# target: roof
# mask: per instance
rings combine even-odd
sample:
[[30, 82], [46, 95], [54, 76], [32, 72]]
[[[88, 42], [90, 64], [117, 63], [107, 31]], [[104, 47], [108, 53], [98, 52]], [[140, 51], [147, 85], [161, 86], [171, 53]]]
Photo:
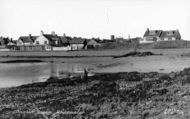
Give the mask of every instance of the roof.
[[94, 40], [89, 40], [91, 41], [88, 41], [87, 45], [100, 45], [100, 43], [98, 43], [98, 42]]
[[20, 36], [18, 40], [20, 40], [24, 43], [32, 43], [36, 40], [37, 36]]
[[84, 43], [86, 40], [87, 39], [77, 38], [71, 38], [73, 39], [68, 42], [71, 44], [84, 44]]
[[162, 30], [146, 30], [145, 35], [144, 33], [144, 37], [152, 36], [156, 36], [160, 37], [162, 32]]
[[60, 40], [60, 37], [56, 35], [48, 34], [43, 34], [43, 36], [45, 36], [48, 40], [52, 41], [53, 40]]
[[167, 38], [172, 37], [181, 38], [181, 36], [178, 30], [170, 30], [168, 31], [163, 31], [161, 35], [161, 38], [165, 37], [169, 37]]
[[62, 43], [67, 43], [71, 40], [73, 39], [70, 37], [66, 37], [62, 36], [61, 38], [60, 36]]

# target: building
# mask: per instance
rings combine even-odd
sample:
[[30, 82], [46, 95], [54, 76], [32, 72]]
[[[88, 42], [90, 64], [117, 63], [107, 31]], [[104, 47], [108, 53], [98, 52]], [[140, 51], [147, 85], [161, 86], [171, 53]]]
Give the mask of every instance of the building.
[[35, 40], [37, 37], [36, 36], [32, 36], [30, 33], [29, 36], [20, 36], [18, 40], [17, 41], [16, 45], [18, 46], [27, 45], [33, 45]]
[[143, 39], [139, 42], [142, 43], [150, 43], [161, 40], [161, 37], [160, 39], [162, 32], [162, 30], [150, 30], [148, 28], [144, 34]]
[[44, 50], [50, 51], [48, 50], [53, 50], [53, 46], [60, 46], [60, 44], [61, 38], [54, 33], [56, 32], [52, 32], [52, 34], [44, 34], [43, 31], [41, 31], [40, 36], [37, 37], [34, 43], [34, 45], [38, 46], [42, 45], [40, 46], [44, 46]]
[[140, 40], [140, 43], [151, 43], [159, 41], [163, 41], [174, 40], [180, 40], [181, 38], [181, 34], [180, 36], [179, 30], [171, 30], [167, 31], [159, 30], [151, 30], [147, 29], [144, 34], [143, 39]]
[[57, 50], [62, 51], [70, 51], [71, 49], [71, 47], [69, 41], [73, 40], [72, 39], [71, 37], [67, 37], [64, 33], [64, 35], [60, 37], [59, 45], [58, 46], [54, 46], [53, 49], [55, 51], [59, 51]]
[[69, 43], [72, 39], [73, 38], [66, 36], [65, 34], [59, 38], [61, 39], [60, 43], [60, 46], [67, 46], [71, 44]]
[[0, 37], [0, 46], [6, 46], [9, 42], [9, 38], [8, 37], [6, 38], [4, 37]]
[[87, 44], [87, 40], [86, 39], [74, 37], [75, 38], [73, 38], [69, 41], [70, 47], [71, 45], [71, 50], [79, 50], [84, 49]]
[[91, 49], [99, 47], [101, 44], [99, 43], [95, 40], [91, 39], [92, 40], [89, 40], [85, 48], [87, 49]]
[[0, 51], [9, 51], [8, 46], [7, 48], [7, 44], [9, 43], [9, 38], [1, 37], [0, 38]]
[[179, 32], [179, 30], [172, 30], [168, 31], [163, 31], [161, 35], [161, 39], [162, 41], [175, 40], [181, 40], [181, 36]]
[[114, 41], [115, 40], [115, 36], [113, 35], [111, 35], [110, 38], [110, 40]]
[[30, 33], [28, 36], [20, 36], [16, 43], [16, 45], [10, 49], [13, 49], [21, 51], [33, 51], [35, 49], [34, 46], [34, 42], [37, 37], [36, 36], [32, 36]]

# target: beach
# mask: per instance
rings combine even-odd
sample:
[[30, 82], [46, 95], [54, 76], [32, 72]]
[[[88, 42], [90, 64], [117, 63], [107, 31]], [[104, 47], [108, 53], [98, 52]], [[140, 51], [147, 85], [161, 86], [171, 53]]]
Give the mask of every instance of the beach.
[[[58, 57], [42, 58], [34, 57], [30, 58], [26, 57], [21, 58], [19, 57], [1, 57], [1, 65], [9, 64], [10, 65], [19, 63], [19, 67], [24, 67], [26, 64], [29, 72], [31, 66], [35, 64], [38, 68], [43, 68], [43, 63], [52, 62], [59, 66], [62, 66], [59, 64], [79, 64], [91, 69], [91, 70], [78, 77], [59, 78], [51, 77], [41, 82], [33, 82], [7, 88], [0, 88], [0, 118], [7, 119], [18, 119], [22, 118], [29, 119], [53, 119], [55, 118], [60, 119], [67, 118], [65, 119], [94, 118], [132, 119], [158, 119], [162, 118], [171, 119], [187, 119], [190, 117], [189, 88], [190, 64], [189, 49], [169, 49], [165, 50], [157, 49], [150, 50], [157, 55], [147, 56], [132, 56], [124, 57], [127, 52], [122, 51], [117, 54], [112, 54], [114, 51], [109, 51], [112, 56], [102, 57]], [[18, 62], [18, 60], [25, 61], [32, 61], [36, 63], [30, 65], [26, 63], [23, 65], [22, 62]], [[91, 76], [86, 75], [89, 73], [95, 73]], [[113, 55], [118, 57], [114, 59]], [[45, 64], [44, 67], [48, 68]]]

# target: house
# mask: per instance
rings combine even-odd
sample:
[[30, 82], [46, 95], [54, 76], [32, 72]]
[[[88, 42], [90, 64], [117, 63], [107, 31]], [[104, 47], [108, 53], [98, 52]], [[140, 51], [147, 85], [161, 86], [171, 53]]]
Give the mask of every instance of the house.
[[[42, 51], [51, 50], [51, 47], [49, 46], [49, 34], [47, 36], [45, 35], [43, 33], [39, 36], [32, 36], [30, 33], [29, 36], [23, 36], [19, 37], [18, 41], [17, 39], [16, 48], [14, 49], [21, 51]], [[48, 37], [47, 39], [46, 37], [47, 37]]]
[[179, 30], [172, 30], [168, 31], [163, 31], [161, 37], [162, 42], [163, 41], [174, 40], [181, 40], [181, 36], [179, 32]]
[[147, 29], [143, 37], [144, 38], [140, 40], [140, 43], [150, 43], [160, 41], [176, 40], [180, 40], [181, 38], [181, 34], [180, 36], [179, 30], [171, 30], [167, 31], [159, 30], [151, 30]]
[[60, 37], [59, 45], [58, 46], [54, 46], [53, 49], [53, 50], [58, 51], [59, 50], [66, 51], [70, 51], [71, 49], [71, 47], [69, 41], [73, 40], [72, 39], [71, 37], [67, 37], [64, 33], [64, 35]]
[[34, 45], [38, 46], [42, 45], [40, 46], [44, 46], [44, 50], [50, 51], [48, 50], [53, 50], [53, 46], [59, 46], [60, 45], [60, 41], [61, 41], [60, 37], [55, 34], [55, 32], [52, 32], [52, 34], [44, 34], [43, 31], [41, 31], [40, 36], [37, 37], [34, 43]]
[[60, 43], [60, 46], [67, 46], [71, 44], [69, 43], [72, 39], [73, 38], [66, 36], [65, 34], [59, 38], [61, 39]]
[[99, 47], [101, 44], [99, 43], [95, 40], [91, 39], [92, 40], [89, 40], [85, 48], [87, 49], [91, 49]]
[[60, 45], [54, 46], [53, 45], [53, 50], [56, 51], [70, 51], [71, 49], [70, 43], [69, 42], [71, 39], [71, 37], [61, 36], [58, 44]]
[[6, 38], [4, 37], [0, 37], [0, 46], [6, 46], [9, 42], [9, 38], [8, 37]]
[[140, 40], [140, 43], [150, 43], [161, 40], [161, 37], [160, 39], [162, 32], [162, 30], [151, 30], [147, 29], [146, 32], [145, 32], [142, 40]]
[[17, 50], [17, 45], [16, 47], [17, 41], [13, 41], [12, 38], [7, 45], [7, 47], [8, 49], [13, 51], [16, 50]]
[[71, 50], [79, 50], [84, 49], [87, 44], [87, 40], [86, 39], [74, 37], [75, 38], [73, 38], [69, 41], [70, 47], [71, 45]]
[[27, 36], [20, 36], [16, 43], [16, 46], [13, 47], [13, 49], [21, 51], [33, 51], [34, 49], [34, 42], [37, 37], [38, 36], [33, 36], [30, 34]]
[[18, 45], [16, 46], [29, 45], [33, 45], [35, 40], [37, 37], [36, 36], [32, 36], [30, 33], [29, 36], [20, 36], [19, 39], [18, 39], [16, 44]]

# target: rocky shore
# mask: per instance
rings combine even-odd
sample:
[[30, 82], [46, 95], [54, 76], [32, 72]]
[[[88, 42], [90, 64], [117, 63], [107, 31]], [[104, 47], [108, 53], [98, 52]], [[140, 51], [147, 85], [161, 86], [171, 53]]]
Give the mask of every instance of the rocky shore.
[[0, 89], [0, 118], [3, 119], [69, 119], [91, 119], [99, 118], [104, 119], [108, 118], [117, 119], [183, 119], [190, 119], [190, 85], [189, 87], [190, 79], [190, 67], [179, 72], [167, 73], [148, 72], [150, 73], [128, 72], [97, 74], [91, 77], [79, 77], [68, 79], [60, 79], [48, 80], [45, 82], [29, 84], [16, 87]]

